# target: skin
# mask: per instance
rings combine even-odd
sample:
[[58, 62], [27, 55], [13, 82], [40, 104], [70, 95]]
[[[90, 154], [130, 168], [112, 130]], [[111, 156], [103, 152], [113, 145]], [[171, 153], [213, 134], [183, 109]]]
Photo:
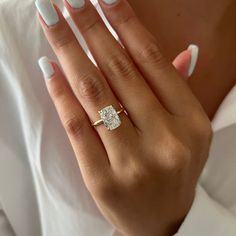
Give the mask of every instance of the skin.
[[178, 1], [168, 0], [150, 0], [146, 1], [140, 0], [128, 0], [135, 10], [139, 17], [145, 25], [152, 33], [156, 37], [163, 50], [164, 54], [171, 60], [184, 48], [191, 42], [197, 44], [200, 48], [200, 54], [198, 66], [196, 71], [189, 81], [189, 85], [192, 90], [204, 108], [210, 119], [214, 117], [216, 111], [224, 98], [236, 82], [236, 69], [235, 65], [236, 57], [236, 29], [235, 25], [236, 19], [236, 1], [232, 0], [204, 0], [196, 1], [182, 0]]
[[[100, 4], [107, 18], [119, 35], [125, 49], [119, 45], [106, 28], [90, 1], [86, 1], [85, 7], [81, 9], [72, 9], [66, 1], [64, 3], [76, 25], [84, 37], [97, 63], [98, 68], [93, 65], [81, 48], [73, 33], [57, 7], [56, 7], [60, 20], [55, 26], [48, 27], [39, 14], [39, 20], [49, 42], [58, 58], [63, 69], [64, 75], [56, 63], [52, 62], [55, 72], [51, 78], [46, 80], [47, 88], [71, 143], [86, 185], [98, 207], [106, 219], [125, 236], [170, 236], [176, 232], [192, 205], [197, 181], [208, 156], [212, 135], [211, 123], [203, 108], [181, 75], [185, 73], [179, 68], [179, 73], [161, 52], [157, 40], [141, 23], [126, 0], [121, 0], [116, 4], [109, 6], [100, 0]], [[109, 131], [102, 125], [94, 129], [90, 122], [99, 119], [97, 112], [106, 106], [111, 104], [118, 110], [120, 101], [128, 113], [121, 115], [122, 124], [117, 130]], [[190, 54], [181, 55], [183, 63], [187, 63]]]

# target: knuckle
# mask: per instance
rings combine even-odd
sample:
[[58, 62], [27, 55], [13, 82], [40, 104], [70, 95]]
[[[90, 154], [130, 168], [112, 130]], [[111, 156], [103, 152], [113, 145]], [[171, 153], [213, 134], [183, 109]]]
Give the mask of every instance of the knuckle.
[[108, 74], [115, 77], [123, 78], [127, 78], [132, 79], [130, 78], [135, 78], [135, 72], [133, 64], [125, 53], [121, 53], [123, 54], [116, 56], [112, 56], [110, 57], [106, 67], [107, 67], [108, 71]]
[[57, 30], [56, 35], [57, 36], [53, 37], [52, 44], [54, 48], [58, 51], [60, 51], [66, 49], [71, 46], [75, 44], [73, 43], [76, 43], [75, 37], [71, 34], [67, 28], [63, 29]]
[[128, 177], [126, 181], [127, 182], [123, 184], [129, 188], [127, 189], [135, 190], [140, 189], [141, 186], [145, 185], [145, 183], [150, 182], [150, 177], [149, 179], [150, 173], [151, 172], [145, 172], [144, 168], [139, 168], [137, 169], [133, 169], [132, 172]]
[[121, 25], [125, 24], [132, 23], [133, 20], [135, 22], [137, 19], [136, 15], [132, 14], [131, 15], [129, 14], [127, 15], [117, 15], [116, 18], [115, 22], [117, 25]]
[[155, 42], [150, 42], [142, 47], [138, 53], [138, 54], [137, 58], [143, 63], [148, 63], [159, 64], [157, 65], [163, 64], [164, 60], [161, 53], [157, 43]]
[[98, 199], [101, 201], [103, 201], [108, 202], [106, 203], [112, 202], [116, 200], [120, 194], [119, 192], [119, 188], [117, 184], [114, 183], [116, 182], [109, 180], [104, 180], [98, 184], [97, 185], [97, 186], [93, 188], [93, 193], [96, 197]]
[[100, 27], [102, 23], [100, 19], [101, 18], [93, 17], [88, 17], [86, 20], [86, 24], [80, 24], [80, 28], [81, 32], [86, 33], [90, 31], [95, 29], [96, 27]]
[[60, 99], [60, 98], [65, 96], [66, 93], [65, 88], [65, 87], [58, 84], [53, 84], [55, 85], [50, 87], [50, 92], [51, 96], [55, 99]]
[[210, 122], [204, 121], [203, 121], [198, 125], [197, 130], [197, 136], [201, 139], [206, 142], [207, 141], [211, 141], [213, 134], [213, 130]]
[[64, 120], [63, 125], [67, 133], [72, 136], [77, 137], [79, 135], [81, 135], [82, 130], [84, 123], [83, 119], [77, 116], [74, 116]]
[[79, 81], [78, 87], [80, 95], [85, 99], [88, 101], [94, 102], [95, 101], [100, 101], [102, 97], [103, 95], [104, 97], [105, 85], [96, 75], [85, 74], [85, 75], [79, 77], [77, 81]]
[[194, 135], [196, 138], [198, 142], [202, 143], [210, 143], [212, 139], [213, 135], [213, 131], [211, 123], [207, 116], [204, 114], [203, 116], [201, 113], [197, 115], [195, 115], [193, 127], [194, 127]]
[[125, 190], [136, 190], [141, 188], [139, 187], [145, 185], [145, 183], [150, 182], [150, 179], [152, 179], [153, 167], [155, 170], [155, 167], [154, 166], [150, 166], [148, 162], [141, 160], [137, 160], [137, 158], [132, 159], [134, 160], [129, 161], [128, 165], [123, 167], [122, 166], [122, 171], [123, 175], [121, 176], [120, 177], [121, 184]]
[[183, 143], [175, 137], [173, 137], [169, 140], [168, 141], [168, 150], [166, 150], [166, 152], [164, 156], [167, 169], [171, 171], [173, 174], [173, 170], [175, 172], [178, 172], [184, 170], [191, 160], [192, 153], [190, 149], [187, 145]]

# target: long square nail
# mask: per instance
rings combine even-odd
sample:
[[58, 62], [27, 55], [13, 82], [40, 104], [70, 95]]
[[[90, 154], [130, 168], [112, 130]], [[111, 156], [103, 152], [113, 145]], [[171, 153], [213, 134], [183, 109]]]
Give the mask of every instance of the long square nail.
[[50, 26], [54, 25], [55, 24], [59, 21], [59, 18], [57, 13], [51, 1], [49, 0], [36, 0], [35, 3], [36, 6], [40, 14], [44, 20], [47, 25]]
[[52, 65], [49, 60], [46, 56], [42, 57], [38, 60], [38, 62], [39, 66], [43, 74], [45, 79], [49, 79], [54, 75], [55, 71]]

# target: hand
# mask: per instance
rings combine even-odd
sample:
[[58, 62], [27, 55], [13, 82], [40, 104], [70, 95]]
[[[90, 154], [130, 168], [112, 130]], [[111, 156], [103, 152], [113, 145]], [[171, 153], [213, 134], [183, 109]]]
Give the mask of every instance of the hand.
[[[98, 68], [93, 65], [81, 48], [76, 38], [58, 8], [54, 6], [56, 10], [45, 0], [37, 0], [37, 5], [41, 14], [39, 18], [47, 38], [58, 58], [63, 68], [65, 77], [55, 62], [48, 62], [45, 58], [40, 61], [46, 80], [47, 87], [72, 145], [86, 185], [97, 205], [105, 217], [123, 234], [129, 236], [169, 236], [175, 233], [189, 210], [193, 201], [196, 184], [208, 155], [212, 134], [210, 122], [199, 103], [175, 68], [161, 53], [157, 41], [144, 27], [137, 18], [126, 0], [120, 0], [116, 3], [110, 5], [100, 0], [99, 2], [107, 18], [118, 34], [124, 47], [117, 43], [105, 26], [99, 15], [91, 3], [87, 0], [81, 8], [73, 9], [67, 1], [64, 2], [73, 20], [85, 39], [96, 61]], [[98, 111], [109, 105], [113, 105], [117, 111], [120, 107], [120, 102], [128, 113], [119, 114], [122, 124], [117, 129], [110, 131], [103, 125], [93, 128], [91, 123], [99, 119]]]

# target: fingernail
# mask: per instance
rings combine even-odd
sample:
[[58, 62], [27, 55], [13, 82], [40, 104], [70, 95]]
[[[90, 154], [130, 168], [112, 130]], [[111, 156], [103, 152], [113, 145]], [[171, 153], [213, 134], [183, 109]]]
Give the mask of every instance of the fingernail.
[[188, 72], [188, 76], [190, 77], [193, 73], [196, 66], [199, 54], [199, 47], [197, 45], [191, 44], [188, 48], [188, 50], [192, 51], [191, 52], [191, 61]]
[[52, 65], [49, 60], [46, 56], [42, 57], [38, 60], [38, 62], [39, 66], [44, 76], [44, 78], [49, 79], [54, 75], [55, 71]]
[[36, 6], [40, 14], [44, 20], [47, 25], [50, 26], [54, 25], [55, 24], [59, 21], [59, 18], [57, 13], [51, 1], [49, 0], [36, 0], [35, 3]]
[[103, 0], [106, 4], [110, 5], [115, 3], [119, 0]]
[[67, 0], [69, 4], [72, 8], [82, 8], [85, 4], [85, 0]]

